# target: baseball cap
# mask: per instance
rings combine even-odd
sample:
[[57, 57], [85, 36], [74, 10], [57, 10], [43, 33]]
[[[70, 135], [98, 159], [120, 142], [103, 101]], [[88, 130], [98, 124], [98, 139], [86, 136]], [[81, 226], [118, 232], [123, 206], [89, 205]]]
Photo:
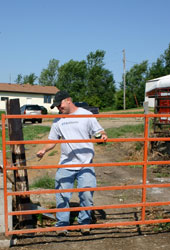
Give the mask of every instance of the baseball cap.
[[59, 106], [61, 104], [62, 100], [66, 99], [66, 98], [70, 97], [69, 93], [66, 91], [60, 91], [55, 94], [55, 99], [54, 97], [53, 103], [50, 108], [52, 109], [56, 106]]

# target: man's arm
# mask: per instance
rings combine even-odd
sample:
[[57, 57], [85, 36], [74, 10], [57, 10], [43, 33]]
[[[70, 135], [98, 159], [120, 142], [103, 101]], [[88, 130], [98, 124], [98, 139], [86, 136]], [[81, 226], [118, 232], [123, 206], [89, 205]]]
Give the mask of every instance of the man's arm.
[[48, 144], [44, 146], [44, 148], [37, 152], [37, 157], [42, 158], [45, 154], [47, 152], [54, 148], [56, 144]]

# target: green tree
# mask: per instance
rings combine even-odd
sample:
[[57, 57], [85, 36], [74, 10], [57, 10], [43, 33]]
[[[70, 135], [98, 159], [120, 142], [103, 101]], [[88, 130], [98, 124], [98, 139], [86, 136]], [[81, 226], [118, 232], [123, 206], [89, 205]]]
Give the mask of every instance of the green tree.
[[115, 109], [120, 110], [118, 109], [123, 109], [124, 104], [123, 101], [123, 95], [124, 97], [123, 89], [120, 89], [116, 91], [115, 96]]
[[144, 98], [145, 94], [145, 86], [147, 73], [148, 67], [148, 63], [149, 62], [145, 61], [140, 64], [138, 64], [134, 65], [131, 69], [126, 75], [126, 79], [127, 89], [131, 95], [129, 95], [129, 97], [131, 96], [131, 100], [129, 104], [132, 103], [134, 103], [134, 107], [143, 105]]
[[39, 80], [39, 84], [43, 86], [56, 86], [57, 83], [58, 75], [59, 61], [55, 59], [51, 59], [49, 62], [47, 69], [43, 69], [40, 75]]
[[34, 85], [35, 82], [38, 77], [33, 73], [32, 73], [29, 75], [22, 76], [22, 74], [18, 74], [18, 75], [15, 81], [16, 83], [25, 84], [30, 83], [28, 84]]
[[73, 101], [82, 101], [82, 99], [84, 96], [86, 92], [86, 76], [87, 72], [86, 63], [85, 61], [78, 61], [70, 60], [70, 61], [61, 66], [58, 71], [58, 76], [57, 87], [61, 90], [66, 90], [69, 92], [73, 99]]
[[170, 74], [170, 43], [168, 47], [165, 51], [164, 54], [159, 57], [156, 62], [152, 63], [152, 65], [149, 69], [148, 71], [147, 80], [153, 79], [156, 78], [167, 75], [168, 74]]
[[115, 81], [114, 81], [112, 73], [108, 70], [104, 68], [104, 62], [105, 51], [101, 50], [97, 50], [95, 53], [91, 52], [87, 57], [87, 92], [86, 99], [90, 105], [94, 105], [100, 107], [106, 107], [113, 106], [114, 104], [114, 95], [116, 90], [115, 85]]
[[163, 57], [164, 57], [165, 67], [165, 75], [170, 74], [170, 43], [168, 47], [165, 51]]
[[113, 106], [114, 102], [115, 84], [113, 77], [110, 71], [104, 68], [104, 61], [103, 63], [105, 52], [98, 50], [94, 53], [90, 53], [87, 57], [87, 61], [83, 60], [84, 61], [75, 61], [71, 60], [60, 67], [58, 71], [58, 76], [57, 87], [62, 90], [64, 89], [68, 91], [73, 98], [73, 101], [86, 101], [90, 105], [101, 107]]
[[23, 82], [22, 78], [23, 80], [23, 78], [22, 74], [18, 74], [16, 79], [15, 82], [18, 83], [18, 84]]
[[152, 63], [152, 66], [149, 68], [147, 76], [147, 80], [148, 80], [160, 77], [160, 76], [164, 76], [165, 75], [165, 71], [164, 62], [163, 56], [159, 57], [161, 58], [158, 58], [156, 62]]
[[[126, 108], [132, 108], [140, 106], [143, 104], [145, 92], [145, 86], [148, 69], [148, 63], [149, 62], [145, 61], [140, 64], [135, 64], [130, 70], [126, 72]], [[123, 92], [123, 81], [120, 85], [120, 88]], [[116, 108], [120, 107], [119, 106], [120, 101], [119, 99], [119, 103], [116, 104]], [[123, 95], [122, 97], [122, 104], [123, 102]], [[120, 95], [119, 98], [120, 99]]]
[[29, 74], [31, 75], [25, 75], [23, 78], [23, 84], [30, 83], [28, 84], [34, 85], [35, 82], [38, 77], [33, 73]]

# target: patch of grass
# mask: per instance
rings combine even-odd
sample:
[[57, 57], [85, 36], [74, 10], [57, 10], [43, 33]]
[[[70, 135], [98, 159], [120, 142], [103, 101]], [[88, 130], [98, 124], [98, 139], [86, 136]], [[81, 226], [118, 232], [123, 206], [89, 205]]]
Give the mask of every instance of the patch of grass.
[[135, 149], [136, 151], [140, 151], [144, 146], [143, 142], [136, 142], [135, 145]]
[[38, 125], [40, 126], [27, 126], [23, 127], [23, 132], [24, 140], [28, 140], [41, 139], [44, 135], [50, 131], [50, 127], [48, 126], [42, 126]]
[[157, 173], [156, 176], [158, 178], [169, 177], [170, 175], [169, 173]]
[[43, 215], [42, 214], [37, 214], [36, 216], [38, 222], [39, 220], [39, 223], [42, 227], [43, 225]]
[[108, 107], [106, 108], [102, 108], [98, 111], [101, 112], [103, 112], [114, 111], [112, 112], [116, 111], [114, 107]]
[[170, 223], [168, 222], [166, 223], [160, 223], [156, 226], [154, 227], [154, 231], [157, 232], [165, 232], [166, 230], [166, 232], [169, 231], [170, 231]]
[[51, 152], [47, 155], [49, 156], [53, 156], [57, 154], [58, 152], [59, 151], [55, 150]]
[[[130, 109], [122, 110], [124, 109], [117, 110], [113, 107], [106, 107], [108, 108], [104, 108], [100, 109], [100, 112], [105, 112], [112, 111], [114, 114], [114, 112], [116, 113], [131, 114], [140, 114], [142, 113], [143, 115], [144, 111], [143, 107], [134, 108]], [[141, 108], [141, 112], [140, 110]]]
[[[0, 133], [0, 150], [2, 150], [2, 133]], [[8, 130], [6, 128], [5, 133], [6, 140], [9, 140], [8, 134]], [[7, 146], [7, 151], [10, 150], [10, 146]]]
[[6, 111], [0, 111], [0, 121], [1, 119], [1, 115], [6, 113], [4, 112]]
[[41, 178], [40, 178], [37, 180], [31, 185], [30, 184], [30, 188], [34, 189], [38, 188], [49, 189], [54, 189], [55, 187], [55, 179], [52, 178], [47, 175], [45, 176], [44, 176]]
[[[24, 140], [28, 140], [41, 139], [44, 135], [50, 131], [50, 127], [46, 126], [27, 126], [23, 127], [23, 134]], [[2, 133], [0, 133], [0, 150], [2, 150]], [[8, 129], [6, 129], [6, 140], [9, 140]], [[7, 146], [7, 150], [11, 149], [9, 148], [11, 147]]]
[[121, 137], [123, 137], [121, 136], [126, 137], [126, 134], [133, 133], [133, 136], [144, 132], [144, 124], [140, 124], [136, 125], [125, 125], [118, 128], [110, 128], [106, 129], [107, 134], [109, 138], [116, 138]]

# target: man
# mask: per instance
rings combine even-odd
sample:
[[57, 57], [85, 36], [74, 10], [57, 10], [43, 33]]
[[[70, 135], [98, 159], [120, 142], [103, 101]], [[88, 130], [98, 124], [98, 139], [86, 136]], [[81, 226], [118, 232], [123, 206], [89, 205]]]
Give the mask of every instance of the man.
[[[81, 139], [89, 139], [96, 134], [101, 133], [101, 139], [107, 140], [107, 136], [105, 132], [98, 122], [96, 118], [92, 117], [78, 118], [69, 118], [69, 115], [93, 114], [90, 112], [82, 108], [75, 106], [69, 94], [65, 91], [60, 91], [56, 93], [54, 101], [51, 108], [57, 107], [60, 114], [67, 114], [68, 118], [59, 118], [55, 119], [52, 126], [49, 134], [48, 139], [53, 140], [57, 140], [61, 138], [62, 140]], [[80, 188], [96, 187], [96, 181], [95, 172], [93, 167], [74, 167], [74, 164], [87, 164], [92, 163], [94, 155], [93, 143], [87, 142], [81, 143], [61, 143], [61, 155], [59, 164], [66, 165], [73, 165], [73, 167], [59, 168], [56, 173], [55, 182], [55, 189], [70, 189], [74, 187], [74, 181], [77, 180], [77, 187]], [[65, 192], [63, 193], [56, 193], [56, 200], [57, 208], [69, 208], [69, 203], [72, 193]], [[88, 191], [79, 193], [80, 207], [93, 206], [93, 191]], [[56, 227], [69, 226], [70, 212], [57, 212], [56, 214], [57, 220]], [[91, 211], [79, 211], [78, 220], [79, 225], [85, 225], [90, 224], [91, 220]], [[43, 157], [45, 153], [54, 148], [56, 144], [46, 144], [44, 148], [37, 153], [37, 156], [41, 158]], [[81, 229], [82, 234], [87, 234], [91, 231], [88, 229]], [[65, 235], [68, 233], [65, 229], [61, 234]]]

